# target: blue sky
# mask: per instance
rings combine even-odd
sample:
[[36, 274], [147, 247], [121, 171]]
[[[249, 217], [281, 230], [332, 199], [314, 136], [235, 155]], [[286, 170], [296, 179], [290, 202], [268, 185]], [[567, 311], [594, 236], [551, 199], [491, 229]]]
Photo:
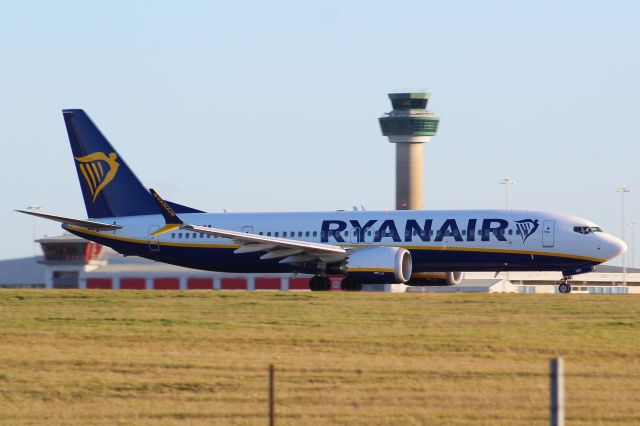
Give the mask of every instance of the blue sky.
[[[502, 208], [504, 193], [497, 180], [509, 175], [518, 181], [510, 197], [513, 208], [551, 210], [587, 217], [618, 236], [620, 232], [620, 197], [615, 188], [625, 184], [636, 191], [627, 195], [627, 218], [640, 221], [640, 152], [637, 125], [640, 115], [640, 56], [638, 52], [640, 3], [580, 1], [388, 2], [362, 1], [272, 2], [83, 2], [79, 1], [31, 2], [0, 3], [0, 141], [3, 151], [0, 174], [3, 184], [1, 218], [5, 224], [0, 259], [31, 255], [32, 220], [12, 211], [35, 204], [50, 212], [84, 218], [85, 214], [60, 109], [84, 107], [144, 183], [170, 199], [208, 211], [333, 210], [363, 204], [370, 210], [394, 207], [394, 147], [381, 136], [377, 118], [391, 109], [386, 93], [406, 89], [428, 89], [432, 94], [430, 109], [442, 118], [438, 135], [425, 148], [425, 206], [434, 209]], [[37, 221], [37, 234], [57, 235], [62, 231], [54, 224]]]

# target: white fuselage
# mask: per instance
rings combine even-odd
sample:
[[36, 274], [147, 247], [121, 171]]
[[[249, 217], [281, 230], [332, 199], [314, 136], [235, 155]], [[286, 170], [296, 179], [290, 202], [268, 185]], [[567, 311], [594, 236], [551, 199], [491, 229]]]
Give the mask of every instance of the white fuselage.
[[[536, 211], [491, 210], [466, 210], [462, 211], [379, 211], [373, 212], [351, 211], [295, 213], [190, 213], [179, 215], [187, 223], [203, 226], [285, 239], [334, 245], [352, 249], [369, 246], [405, 247], [412, 254], [414, 272], [493, 270], [555, 270], [581, 273], [581, 269], [604, 262], [622, 253], [626, 247], [620, 240], [600, 230], [593, 222], [573, 216]], [[123, 228], [113, 231], [91, 231], [71, 226], [65, 228], [76, 234], [112, 247], [125, 254], [137, 255], [179, 265], [202, 269], [235, 272], [280, 272], [301, 270], [300, 266], [281, 263], [277, 260], [262, 260], [255, 253], [243, 254], [232, 253], [240, 246], [233, 240], [179, 229], [155, 237], [150, 234], [165, 225], [162, 215], [147, 215], [99, 219], [103, 222], [116, 224]]]

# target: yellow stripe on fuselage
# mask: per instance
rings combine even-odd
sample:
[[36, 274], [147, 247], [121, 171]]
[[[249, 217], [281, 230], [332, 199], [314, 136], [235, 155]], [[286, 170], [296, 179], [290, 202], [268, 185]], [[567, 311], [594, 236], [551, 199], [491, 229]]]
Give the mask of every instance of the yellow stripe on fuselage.
[[393, 269], [385, 268], [349, 268], [348, 271], [351, 272], [378, 272], [389, 273], [393, 273], [394, 271]]

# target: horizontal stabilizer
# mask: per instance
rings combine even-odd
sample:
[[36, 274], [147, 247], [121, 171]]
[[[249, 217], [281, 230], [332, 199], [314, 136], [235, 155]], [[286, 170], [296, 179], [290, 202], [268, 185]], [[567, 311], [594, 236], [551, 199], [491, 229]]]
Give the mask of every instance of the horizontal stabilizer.
[[109, 224], [88, 220], [76, 219], [53, 215], [35, 212], [34, 211], [16, 210], [18, 212], [42, 218], [58, 222], [65, 224], [70, 225], [96, 230], [114, 230], [122, 228], [116, 225]]

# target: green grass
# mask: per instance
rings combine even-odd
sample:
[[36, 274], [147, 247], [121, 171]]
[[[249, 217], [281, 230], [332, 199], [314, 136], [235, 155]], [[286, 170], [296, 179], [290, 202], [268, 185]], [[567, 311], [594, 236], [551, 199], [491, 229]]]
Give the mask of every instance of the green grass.
[[275, 364], [277, 425], [466, 424], [509, 425], [548, 424], [549, 359], [560, 355], [565, 359], [567, 424], [640, 425], [640, 298], [632, 296], [415, 294], [239, 292], [70, 291], [0, 290], [0, 424], [193, 424], [266, 424], [268, 364]]

